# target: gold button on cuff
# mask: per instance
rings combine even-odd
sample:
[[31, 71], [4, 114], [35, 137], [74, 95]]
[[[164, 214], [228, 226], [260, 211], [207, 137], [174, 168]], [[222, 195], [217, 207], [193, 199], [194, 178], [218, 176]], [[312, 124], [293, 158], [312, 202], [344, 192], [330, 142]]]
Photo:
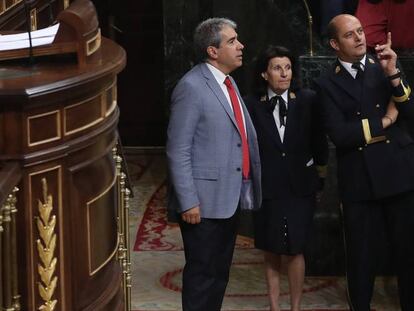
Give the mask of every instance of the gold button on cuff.
[[390, 143], [390, 140], [387, 139], [386, 142], [387, 144]]
[[360, 115], [361, 115], [361, 111], [360, 113], [359, 111], [355, 114]]
[[378, 104], [375, 106], [378, 108], [381, 106]]
[[362, 147], [358, 147], [358, 150], [361, 151], [364, 149]]
[[285, 157], [286, 155], [286, 153], [282, 153], [282, 157]]

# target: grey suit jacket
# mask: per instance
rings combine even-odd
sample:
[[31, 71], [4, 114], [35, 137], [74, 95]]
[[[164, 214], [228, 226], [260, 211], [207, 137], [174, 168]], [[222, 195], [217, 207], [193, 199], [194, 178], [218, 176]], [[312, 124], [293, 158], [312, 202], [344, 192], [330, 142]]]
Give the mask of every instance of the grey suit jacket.
[[[172, 187], [172, 192], [169, 199], [169, 208], [181, 213], [199, 204], [202, 218], [230, 218], [235, 212], [239, 203], [242, 180], [242, 158], [241, 137], [238, 131], [233, 112], [222, 90], [205, 63], [194, 66], [179, 82], [172, 93], [171, 111], [168, 129], [167, 156]], [[256, 205], [261, 205], [261, 183], [259, 154], [256, 133], [249, 115], [234, 81], [232, 81], [241, 100], [245, 119], [250, 155], [250, 171], [254, 192], [254, 201]]]

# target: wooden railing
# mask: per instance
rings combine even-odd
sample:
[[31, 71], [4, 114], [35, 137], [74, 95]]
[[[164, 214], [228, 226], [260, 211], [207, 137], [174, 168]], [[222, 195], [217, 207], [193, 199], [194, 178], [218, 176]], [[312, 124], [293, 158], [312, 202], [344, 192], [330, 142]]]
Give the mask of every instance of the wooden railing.
[[17, 202], [16, 194], [18, 191], [17, 185], [21, 177], [21, 172], [18, 163], [9, 163], [1, 167], [0, 172], [0, 310], [15, 311], [20, 310], [20, 296], [18, 286], [17, 243], [17, 232], [16, 228], [17, 208], [16, 202]]

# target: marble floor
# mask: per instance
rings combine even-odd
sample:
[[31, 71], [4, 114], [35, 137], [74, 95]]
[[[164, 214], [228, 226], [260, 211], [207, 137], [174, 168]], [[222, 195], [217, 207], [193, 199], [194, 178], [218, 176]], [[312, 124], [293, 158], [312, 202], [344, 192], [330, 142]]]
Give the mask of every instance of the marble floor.
[[[131, 201], [131, 212], [130, 233], [133, 286], [132, 291], [132, 311], [176, 311], [181, 310], [180, 290], [181, 286], [181, 273], [184, 262], [181, 238], [178, 227], [167, 222], [165, 217], [166, 189], [166, 167], [165, 156], [160, 152], [147, 152], [128, 150], [125, 156], [127, 160], [130, 178], [134, 195]], [[257, 250], [253, 248], [251, 239], [242, 236], [238, 236], [229, 283], [223, 304], [222, 310], [226, 311], [269, 310], [266, 294], [266, 288], [263, 269], [262, 254]], [[303, 310], [323, 311], [332, 310], [348, 310], [346, 302], [346, 283], [344, 277], [313, 276], [306, 278], [302, 306]], [[394, 277], [379, 277], [376, 282], [375, 293], [373, 301], [373, 309], [377, 311], [391, 311], [398, 310], [397, 291]], [[285, 276], [282, 281], [281, 296], [281, 310], [289, 310], [289, 299], [287, 281]]]

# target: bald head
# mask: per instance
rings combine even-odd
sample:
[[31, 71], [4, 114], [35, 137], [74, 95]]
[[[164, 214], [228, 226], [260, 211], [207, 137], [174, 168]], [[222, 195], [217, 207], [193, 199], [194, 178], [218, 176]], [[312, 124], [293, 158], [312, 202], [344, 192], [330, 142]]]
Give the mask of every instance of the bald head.
[[329, 40], [332, 39], [338, 39], [338, 27], [339, 27], [344, 23], [351, 20], [355, 20], [359, 22], [359, 21], [355, 16], [348, 14], [341, 14], [332, 18], [328, 25], [327, 26], [327, 35]]
[[360, 22], [356, 17], [348, 14], [342, 14], [334, 17], [329, 23], [328, 27], [329, 45], [333, 48], [340, 59], [347, 62], [355, 62], [361, 60], [366, 53], [366, 41], [364, 32]]

